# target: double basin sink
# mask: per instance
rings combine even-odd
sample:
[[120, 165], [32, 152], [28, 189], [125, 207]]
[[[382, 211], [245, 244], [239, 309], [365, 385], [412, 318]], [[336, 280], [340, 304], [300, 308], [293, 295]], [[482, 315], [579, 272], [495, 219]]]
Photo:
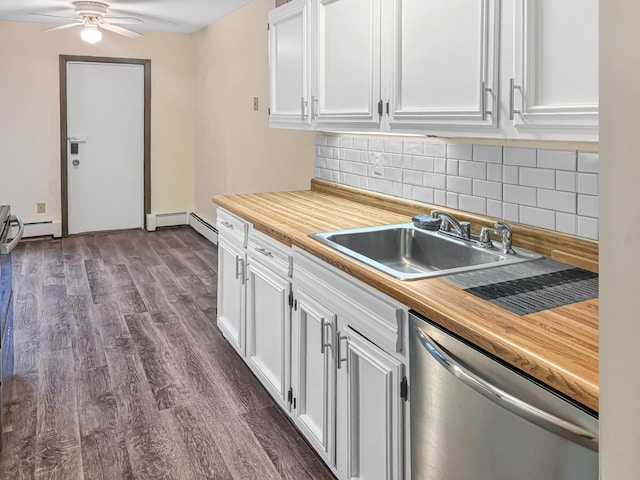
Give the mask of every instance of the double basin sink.
[[404, 224], [379, 226], [310, 234], [311, 237], [340, 252], [401, 280], [413, 280], [517, 263], [541, 258], [540, 255], [520, 249], [515, 249], [515, 253], [502, 253], [496, 244], [489, 248], [481, 247], [475, 242], [454, 237], [444, 232], [419, 229], [411, 223]]

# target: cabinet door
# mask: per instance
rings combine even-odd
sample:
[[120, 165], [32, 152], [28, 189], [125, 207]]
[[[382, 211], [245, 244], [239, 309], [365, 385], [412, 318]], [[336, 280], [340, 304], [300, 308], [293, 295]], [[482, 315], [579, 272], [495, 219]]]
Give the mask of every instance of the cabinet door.
[[508, 90], [510, 97], [510, 117], [518, 131], [539, 131], [541, 127], [561, 127], [566, 132], [569, 127], [591, 133], [597, 140], [598, 111], [598, 0], [516, 0], [514, 10], [514, 72]]
[[317, 127], [342, 128], [350, 127], [379, 129], [381, 117], [378, 106], [381, 98], [380, 85], [380, 0], [317, 0], [317, 70], [316, 74], [317, 118]]
[[334, 336], [337, 315], [316, 301], [303, 288], [297, 288], [295, 294], [297, 305], [296, 318], [292, 326], [292, 361], [294, 408], [294, 420], [306, 438], [329, 465], [335, 466], [335, 381], [332, 340]]
[[241, 356], [245, 355], [245, 344], [244, 339], [245, 331], [245, 296], [246, 254], [244, 249], [237, 246], [231, 242], [225, 241], [224, 237], [220, 237], [218, 247], [218, 260], [217, 323], [225, 337]]
[[338, 468], [340, 479], [372, 479], [399, 480], [403, 478], [404, 463], [403, 446], [403, 414], [404, 402], [401, 397], [401, 384], [404, 372], [403, 364], [348, 327], [343, 327], [339, 335], [340, 343], [336, 355], [343, 357], [335, 360], [338, 367], [338, 446]]
[[387, 62], [391, 87], [389, 125], [391, 129], [405, 130], [428, 126], [462, 127], [469, 126], [497, 126], [497, 70], [498, 26], [496, 0], [391, 0], [392, 10], [387, 16], [392, 46]]
[[310, 59], [311, 49], [310, 45], [311, 37], [309, 30], [310, 24], [310, 0], [294, 0], [286, 5], [271, 11], [269, 15], [269, 55], [270, 97], [270, 126], [296, 128], [310, 128], [312, 117], [311, 113], [310, 82], [311, 63]]
[[289, 304], [289, 296], [291, 289], [291, 283], [275, 274], [265, 267], [256, 262], [251, 262], [247, 270], [247, 303], [246, 326], [246, 358], [250, 367], [274, 398], [285, 410], [289, 410], [289, 403], [287, 397], [290, 381], [289, 367], [290, 363], [290, 328], [291, 310]]

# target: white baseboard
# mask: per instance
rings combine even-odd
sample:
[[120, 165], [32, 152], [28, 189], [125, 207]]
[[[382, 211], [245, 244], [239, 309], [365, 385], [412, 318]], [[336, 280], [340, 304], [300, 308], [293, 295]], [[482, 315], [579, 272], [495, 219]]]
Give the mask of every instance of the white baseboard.
[[195, 213], [191, 212], [188, 217], [189, 225], [195, 230], [211, 242], [217, 245], [218, 243], [218, 233], [215, 227], [210, 224], [204, 220]]
[[153, 214], [147, 214], [147, 231], [155, 231], [159, 227], [187, 225], [189, 224], [187, 212], [177, 212], [175, 213]]
[[[52, 221], [41, 222], [25, 223], [25, 229], [23, 234], [23, 238], [47, 236], [51, 236], [55, 238], [58, 238], [62, 236], [61, 219], [57, 219]], [[14, 226], [11, 233], [14, 235], [18, 233], [18, 228]]]

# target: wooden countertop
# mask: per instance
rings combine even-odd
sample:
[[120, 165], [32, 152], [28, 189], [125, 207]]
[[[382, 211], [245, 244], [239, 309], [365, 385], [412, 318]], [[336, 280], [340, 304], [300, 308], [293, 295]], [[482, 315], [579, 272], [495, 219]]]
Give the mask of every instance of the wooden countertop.
[[[341, 254], [308, 237], [309, 233], [367, 226], [410, 222], [410, 212], [429, 211], [429, 206], [401, 200], [314, 180], [311, 190], [304, 191], [214, 196], [213, 202], [251, 222], [255, 228], [287, 245], [294, 245], [320, 258], [395, 299], [439, 324], [594, 411], [598, 412], [598, 300], [591, 300], [523, 316], [513, 314], [462, 290], [439, 277], [415, 281], [400, 281]], [[578, 266], [597, 267], [597, 243], [579, 240], [570, 241], [560, 234], [558, 244], [566, 244], [567, 248], [552, 247], [546, 254], [558, 258], [574, 260]], [[520, 229], [514, 229], [514, 243], [517, 238]], [[363, 201], [358, 201], [354, 196], [363, 195]]]

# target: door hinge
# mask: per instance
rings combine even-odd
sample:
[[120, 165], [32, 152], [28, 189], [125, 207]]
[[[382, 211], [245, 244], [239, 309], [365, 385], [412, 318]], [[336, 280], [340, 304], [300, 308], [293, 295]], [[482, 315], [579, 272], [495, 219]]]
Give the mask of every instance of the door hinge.
[[298, 304], [297, 299], [294, 299], [294, 302], [293, 307], [296, 312], [297, 310], [297, 308]]
[[267, 23], [267, 28], [268, 32], [270, 29], [270, 25], [271, 24]]
[[268, 114], [270, 117], [270, 106], [268, 109]]
[[408, 401], [408, 385], [407, 378], [408, 377], [404, 376], [401, 382], [400, 387], [400, 394], [401, 398], [405, 401]]
[[293, 392], [292, 388], [290, 388], [287, 394], [287, 400], [289, 404], [291, 404], [293, 400]]
[[296, 398], [293, 398], [293, 408], [296, 409], [296, 405], [297, 403]]
[[378, 110], [379, 116], [382, 116], [383, 114], [383, 100], [381, 99], [378, 103]]
[[294, 300], [293, 293], [294, 292], [290, 291], [288, 301], [291, 308], [294, 306]]
[[390, 111], [390, 103], [388, 100], [386, 103], [386, 114], [389, 115]]

